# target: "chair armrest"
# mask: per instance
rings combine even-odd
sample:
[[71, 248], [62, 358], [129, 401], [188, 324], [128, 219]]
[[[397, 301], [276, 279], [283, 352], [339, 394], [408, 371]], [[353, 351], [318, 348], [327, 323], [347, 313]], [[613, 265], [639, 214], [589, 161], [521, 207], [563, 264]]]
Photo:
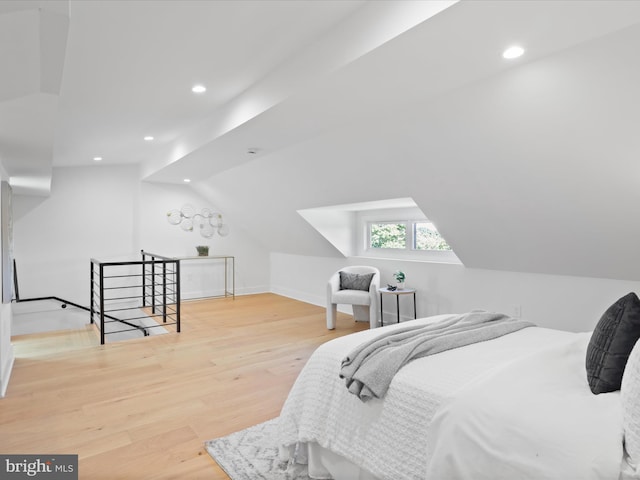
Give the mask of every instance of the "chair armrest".
[[338, 291], [340, 287], [340, 277], [337, 273], [331, 276], [329, 280], [327, 286], [328, 292], [332, 293]]
[[380, 287], [380, 276], [377, 274], [375, 274], [370, 284], [369, 291], [370, 293], [377, 294]]

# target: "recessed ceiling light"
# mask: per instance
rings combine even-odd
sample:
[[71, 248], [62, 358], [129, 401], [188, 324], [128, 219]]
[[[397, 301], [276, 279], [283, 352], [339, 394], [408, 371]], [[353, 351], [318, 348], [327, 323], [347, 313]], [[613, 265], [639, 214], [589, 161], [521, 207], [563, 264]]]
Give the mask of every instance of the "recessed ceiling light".
[[504, 51], [502, 55], [504, 59], [514, 59], [519, 57], [523, 55], [524, 51], [523, 47], [517, 46], [511, 46]]
[[192, 87], [192, 92], [195, 93], [202, 93], [206, 92], [206, 87], [202, 85], [196, 85]]
[[183, 181], [186, 183], [192, 182], [191, 181], [191, 179], [187, 178], [186, 177]]
[[153, 141], [154, 139], [154, 137], [152, 136], [145, 136], [144, 139], [146, 141]]
[[97, 161], [102, 161], [103, 159], [102, 157], [98, 156], [92, 158], [94, 159], [92, 160]]

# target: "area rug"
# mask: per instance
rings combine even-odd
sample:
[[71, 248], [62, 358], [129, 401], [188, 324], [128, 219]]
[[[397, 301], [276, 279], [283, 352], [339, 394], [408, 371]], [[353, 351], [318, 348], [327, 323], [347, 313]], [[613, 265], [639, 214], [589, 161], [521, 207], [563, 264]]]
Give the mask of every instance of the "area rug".
[[278, 419], [276, 418], [224, 437], [211, 440], [205, 443], [206, 450], [232, 480], [309, 480], [306, 465], [290, 465], [285, 461], [280, 461], [278, 455], [278, 448], [275, 442], [275, 430]]

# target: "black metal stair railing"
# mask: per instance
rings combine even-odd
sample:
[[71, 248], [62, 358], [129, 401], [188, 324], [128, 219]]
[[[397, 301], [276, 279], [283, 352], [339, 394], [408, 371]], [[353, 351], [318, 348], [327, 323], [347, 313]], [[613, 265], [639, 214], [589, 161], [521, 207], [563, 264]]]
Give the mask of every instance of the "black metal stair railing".
[[[21, 298], [20, 296], [16, 261], [14, 258], [13, 263], [14, 300], [16, 303], [45, 301], [50, 300], [56, 301], [61, 303], [61, 308], [65, 309], [69, 305], [90, 312], [92, 310], [88, 307], [57, 296], [47, 296], [39, 297]], [[149, 335], [149, 334], [146, 328], [119, 319], [111, 315], [105, 314], [105, 317], [111, 320], [125, 323], [141, 331], [145, 337]]]
[[89, 311], [89, 308], [61, 298], [56, 296], [37, 297], [25, 298], [21, 298], [19, 291], [18, 274], [16, 261], [17, 260], [13, 259], [13, 278], [14, 300], [16, 303], [29, 302], [43, 301], [48, 300], [52, 300], [60, 302], [62, 308], [66, 308], [68, 304], [81, 309]]
[[[147, 260], [144, 254], [141, 261], [104, 262], [91, 258], [90, 278], [91, 294], [91, 320], [100, 330], [101, 344], [105, 344], [105, 336], [138, 329], [144, 336], [149, 335], [150, 329], [175, 325], [176, 332], [180, 332], [180, 266], [179, 261], [167, 258]], [[143, 322], [150, 318], [156, 320], [161, 318], [163, 322], [151, 324]]]
[[[163, 306], [172, 294], [175, 298], [175, 314], [180, 318], [180, 260], [155, 254], [141, 250], [141, 255], [143, 266], [142, 288], [145, 293], [142, 300], [144, 306], [150, 305], [152, 313], [156, 314], [158, 310], [162, 310], [163, 322], [166, 323], [166, 310]], [[159, 274], [162, 279], [162, 285], [160, 286], [154, 281]], [[173, 265], [174, 271], [169, 273], [166, 266], [168, 264]], [[156, 264], [162, 265], [162, 272], [157, 272]], [[168, 273], [173, 282], [167, 283], [167, 273]], [[157, 302], [158, 297], [163, 301]], [[146, 303], [149, 298], [151, 303]], [[152, 261], [147, 261], [148, 257]]]

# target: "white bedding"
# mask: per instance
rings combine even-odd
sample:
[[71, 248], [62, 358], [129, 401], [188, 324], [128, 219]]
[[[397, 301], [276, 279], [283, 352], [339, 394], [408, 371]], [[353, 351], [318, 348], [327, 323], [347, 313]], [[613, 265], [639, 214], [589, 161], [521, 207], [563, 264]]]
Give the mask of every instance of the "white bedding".
[[[331, 341], [318, 348], [300, 374], [281, 412], [279, 430], [283, 454], [293, 455], [294, 447], [299, 442], [300, 457], [304, 460], [307, 443], [315, 443], [380, 479], [477, 478], [475, 465], [491, 464], [482, 471], [488, 474], [487, 478], [500, 478], [488, 473], [491, 467], [505, 478], [522, 478], [503, 468], [515, 456], [508, 436], [502, 441], [503, 430], [491, 424], [492, 406], [498, 405], [490, 390], [480, 385], [485, 380], [511, 408], [506, 411], [510, 423], [514, 417], [531, 420], [522, 427], [522, 435], [536, 418], [549, 414], [548, 407], [536, 414], [531, 413], [538, 400], [527, 406], [522, 397], [536, 397], [524, 393], [515, 399], [509, 399], [509, 388], [500, 387], [499, 371], [503, 371], [511, 383], [517, 375], [516, 364], [532, 369], [530, 357], [544, 350], [572, 351], [578, 357], [580, 347], [566, 349], [582, 335], [541, 328], [527, 328], [506, 336], [416, 360], [398, 371], [384, 399], [364, 403], [348, 392], [338, 374], [342, 358], [353, 348], [365, 340], [379, 334], [380, 329], [361, 332]], [[578, 429], [584, 436], [568, 454], [577, 459], [584, 454], [580, 448], [587, 444], [602, 454], [593, 475], [584, 478], [618, 478], [604, 475], [619, 468], [622, 453], [618, 398], [615, 394], [595, 396], [589, 392], [584, 378], [584, 385], [595, 403], [584, 400], [584, 413], [593, 413], [597, 421], [589, 423], [598, 434], [588, 436], [587, 429]], [[478, 419], [469, 420], [468, 406], [476, 406], [475, 398], [486, 398], [490, 406], [479, 408]], [[562, 359], [556, 354], [541, 371], [555, 374], [565, 371], [554, 366]], [[613, 426], [601, 432], [601, 409], [607, 410]], [[555, 433], [548, 431], [541, 434], [545, 452], [550, 450]], [[559, 379], [544, 383], [545, 374], [540, 374], [544, 388], [555, 388], [564, 381]], [[524, 467], [538, 461], [547, 462], [546, 456], [520, 462]], [[448, 317], [444, 315], [415, 321], [424, 323]], [[469, 428], [458, 428], [463, 420], [470, 423]], [[563, 462], [556, 455], [553, 466]], [[547, 478], [572, 478], [565, 475]], [[399, 328], [395, 325], [383, 328]]]
[[427, 440], [429, 463], [426, 478], [483, 480], [540, 479], [618, 479], [623, 454], [622, 423], [619, 393], [593, 395], [588, 387], [584, 365], [586, 348], [591, 334], [576, 334], [576, 338], [568, 343], [554, 346], [515, 361], [469, 384], [438, 410], [430, 426]]

